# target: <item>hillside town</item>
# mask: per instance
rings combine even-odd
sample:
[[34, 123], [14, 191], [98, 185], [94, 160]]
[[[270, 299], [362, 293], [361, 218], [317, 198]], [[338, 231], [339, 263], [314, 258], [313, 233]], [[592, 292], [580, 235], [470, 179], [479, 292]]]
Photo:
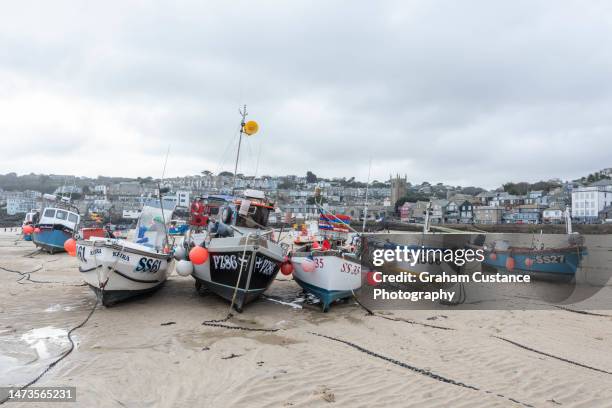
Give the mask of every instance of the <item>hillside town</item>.
[[150, 177], [133, 179], [103, 177], [91, 178], [68, 175], [18, 175], [14, 173], [0, 175], [0, 218], [4, 225], [18, 224], [26, 213], [41, 206], [44, 194], [69, 197], [81, 214], [108, 222], [129, 224], [138, 219], [143, 203], [159, 196], [160, 189], [164, 200], [187, 212], [192, 200], [200, 196], [239, 194], [246, 189], [263, 190], [279, 209], [272, 216], [271, 222], [295, 223], [319, 213], [312, 196], [316, 187], [320, 189], [324, 208], [329, 211], [349, 215], [355, 220], [392, 220], [408, 223], [422, 223], [429, 205], [432, 224], [559, 224], [564, 222], [564, 211], [568, 208], [575, 223], [612, 223], [612, 168], [607, 168], [580, 179], [571, 181], [553, 180], [535, 183], [508, 183], [495, 190], [423, 182], [417, 185], [409, 182], [407, 176], [390, 176], [388, 180], [366, 183], [344, 178], [321, 179], [309, 171], [305, 176], [289, 175], [277, 177], [267, 176], [254, 177], [223, 172], [216, 175], [207, 170], [197, 175], [156, 180]]

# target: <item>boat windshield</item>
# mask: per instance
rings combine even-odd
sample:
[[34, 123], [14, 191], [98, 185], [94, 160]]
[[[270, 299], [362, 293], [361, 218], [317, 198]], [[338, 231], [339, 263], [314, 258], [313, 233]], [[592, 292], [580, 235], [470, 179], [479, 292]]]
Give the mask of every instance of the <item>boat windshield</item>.
[[[250, 205], [248, 209], [248, 215], [244, 216], [240, 216], [236, 221], [236, 226], [243, 227], [251, 228], [256, 227], [267, 227], [270, 209], [265, 206], [255, 205]], [[242, 214], [239, 206], [238, 212]], [[252, 224], [254, 220], [255, 225]]]

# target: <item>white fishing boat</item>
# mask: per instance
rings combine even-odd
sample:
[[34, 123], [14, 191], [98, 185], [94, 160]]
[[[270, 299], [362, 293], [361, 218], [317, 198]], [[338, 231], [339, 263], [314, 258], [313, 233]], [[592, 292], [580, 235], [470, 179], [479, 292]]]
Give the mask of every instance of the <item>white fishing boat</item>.
[[293, 278], [306, 292], [314, 295], [320, 299], [323, 311], [327, 313], [331, 304], [337, 300], [352, 297], [356, 291], [360, 289], [362, 282], [360, 258], [355, 254], [354, 246], [347, 244], [348, 238], [350, 216], [321, 213], [318, 228], [311, 225], [308, 232], [309, 240], [300, 239], [295, 241], [295, 249], [291, 252], [290, 257], [293, 268]]
[[76, 254], [79, 262], [79, 270], [86, 282], [97, 295], [105, 307], [132, 297], [154, 291], [165, 284], [172, 259], [169, 249], [167, 230], [168, 224], [172, 217], [173, 208], [168, 208], [167, 202], [161, 209], [161, 204], [152, 202], [145, 205], [139, 219], [134, 240], [130, 241], [124, 239], [95, 237], [77, 242]]

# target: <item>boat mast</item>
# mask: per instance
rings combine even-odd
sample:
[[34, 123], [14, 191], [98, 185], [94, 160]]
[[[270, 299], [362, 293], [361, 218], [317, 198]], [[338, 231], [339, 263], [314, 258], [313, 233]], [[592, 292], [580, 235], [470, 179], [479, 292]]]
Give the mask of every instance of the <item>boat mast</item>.
[[242, 109], [239, 110], [241, 117], [240, 133], [239, 137], [239, 141], [236, 158], [234, 172], [232, 195], [235, 194], [237, 174], [237, 170], [241, 145], [242, 136], [244, 131], [245, 121], [246, 116], [248, 115], [247, 111], [247, 107], [245, 103]]
[[370, 180], [371, 170], [371, 166], [372, 162], [371, 157], [369, 163], [368, 177], [366, 187], [365, 197], [364, 210], [364, 218], [362, 228], [362, 232], [365, 233], [366, 222], [367, 220], [368, 208], [367, 203], [368, 205], [368, 196]]
[[573, 233], [572, 228], [572, 222], [570, 213], [569, 206], [566, 206], [566, 208], [564, 212], [565, 217], [566, 231], [567, 234], [570, 235]]

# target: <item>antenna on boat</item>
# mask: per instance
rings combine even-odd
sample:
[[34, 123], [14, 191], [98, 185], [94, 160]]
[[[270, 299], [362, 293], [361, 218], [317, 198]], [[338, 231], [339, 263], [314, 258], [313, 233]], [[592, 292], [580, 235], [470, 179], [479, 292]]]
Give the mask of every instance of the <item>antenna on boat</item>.
[[241, 118], [240, 130], [238, 147], [237, 152], [234, 171], [234, 176], [232, 194], [233, 195], [235, 194], [237, 174], [237, 169], [238, 165], [241, 146], [242, 134], [243, 136], [245, 125], [245, 119], [248, 114], [247, 109], [246, 103], [239, 111]]
[[164, 163], [160, 180], [158, 184], [158, 193], [161, 210], [162, 220], [164, 225], [164, 229], [166, 241], [167, 246], [169, 242], [168, 230], [165, 218], [164, 208], [162, 196], [162, 185], [164, 178], [170, 150], [170, 145], [168, 145], [167, 151]]
[[368, 196], [370, 180], [371, 170], [372, 161], [371, 156], [369, 162], [368, 176], [366, 186], [365, 198], [364, 207], [364, 216], [362, 228], [362, 233], [365, 233], [368, 211]]
[[566, 232], [569, 236], [570, 235], [573, 233], [572, 228], [572, 222], [570, 213], [569, 206], [566, 206], [566, 208], [564, 212], [566, 228]]
[[429, 201], [426, 208], [424, 223], [423, 228], [423, 232], [424, 234], [429, 232], [430, 226], [430, 211], [432, 202], [430, 201]]

